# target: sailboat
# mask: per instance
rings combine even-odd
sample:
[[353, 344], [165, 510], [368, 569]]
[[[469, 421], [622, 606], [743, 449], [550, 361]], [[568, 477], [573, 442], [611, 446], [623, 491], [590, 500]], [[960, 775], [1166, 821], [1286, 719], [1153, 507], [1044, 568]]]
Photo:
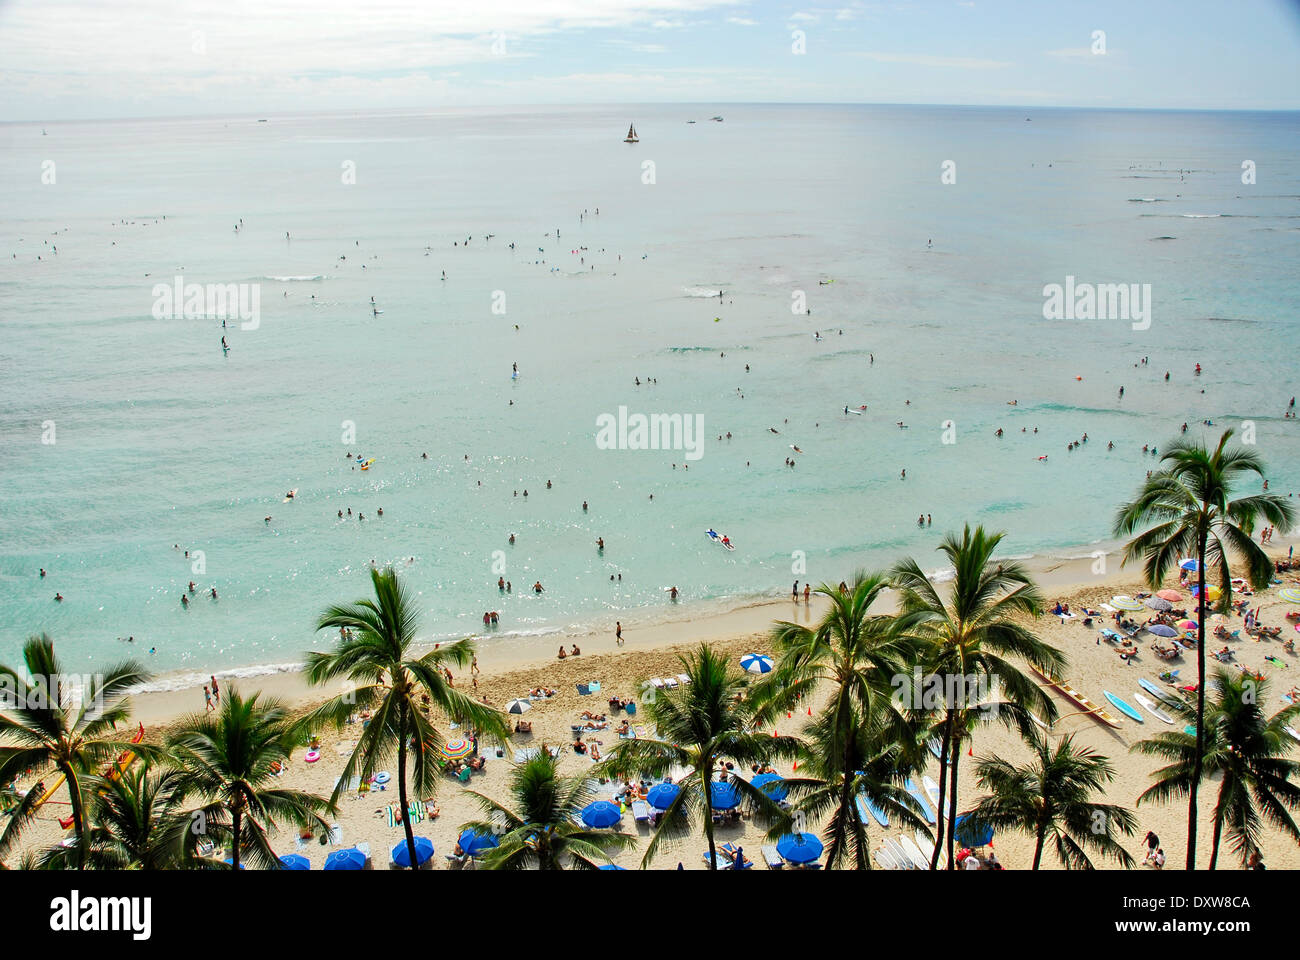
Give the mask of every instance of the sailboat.
[[626, 143], [638, 143], [639, 139], [636, 133], [634, 124], [631, 124], [627, 135], [624, 141]]

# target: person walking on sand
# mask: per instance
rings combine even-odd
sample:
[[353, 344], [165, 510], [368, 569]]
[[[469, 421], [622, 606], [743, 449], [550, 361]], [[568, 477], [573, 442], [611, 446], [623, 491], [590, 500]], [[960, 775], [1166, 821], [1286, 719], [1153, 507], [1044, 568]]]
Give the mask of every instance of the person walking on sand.
[[218, 683], [214, 675], [210, 675], [211, 686], [211, 690], [215, 704], [219, 706], [220, 702], [220, 692]]
[[803, 593], [804, 597], [804, 601], [806, 605], [810, 602], [810, 597], [811, 589], [809, 583], [805, 583]]
[[799, 581], [795, 580], [792, 587], [792, 600], [797, 601], [798, 597], [798, 589]]
[[206, 712], [212, 712], [213, 706], [211, 692], [208, 686], [204, 685], [203, 692], [204, 690]]

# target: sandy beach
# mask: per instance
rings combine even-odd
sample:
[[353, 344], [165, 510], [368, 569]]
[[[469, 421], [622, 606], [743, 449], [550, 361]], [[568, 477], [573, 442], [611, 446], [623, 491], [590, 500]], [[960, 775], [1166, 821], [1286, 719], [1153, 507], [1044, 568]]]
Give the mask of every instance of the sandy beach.
[[[681, 673], [680, 655], [703, 642], [735, 659], [750, 652], [769, 652], [767, 632], [774, 620], [814, 623], [822, 605], [785, 600], [752, 605], [728, 613], [692, 618], [688, 615], [651, 624], [624, 623], [625, 646], [615, 647], [612, 635], [564, 635], [565, 649], [578, 645], [583, 653], [560, 661], [554, 656], [560, 641], [553, 635], [508, 651], [486, 645], [478, 656], [481, 674], [456, 673], [456, 684], [498, 706], [540, 685], [558, 692], [527, 711], [534, 730], [506, 745], [500, 757], [486, 746], [487, 766], [464, 786], [447, 777], [433, 798], [440, 816], [417, 824], [415, 832], [434, 841], [436, 869], [444, 869], [462, 823], [479, 815], [468, 789], [505, 800], [505, 782], [516, 750], [544, 745], [560, 747], [561, 773], [590, 771], [592, 760], [571, 750], [571, 729], [583, 710], [608, 714], [607, 700], [613, 696], [637, 698], [647, 679]], [[1096, 635], [1106, 620], [1084, 626], [1081, 618], [1065, 619], [1046, 614], [1035, 622], [1038, 634], [1069, 657], [1066, 677], [1074, 687], [1105, 706], [1102, 690], [1109, 690], [1133, 704], [1139, 676], [1155, 681], [1166, 665], [1150, 652], [1151, 636], [1139, 636], [1136, 654], [1125, 661]], [[1167, 727], [1148, 713], [1141, 725], [1125, 718], [1116, 730], [1078, 712], [1076, 705], [1054, 693], [1061, 716], [1052, 733], [1076, 733], [1078, 740], [1110, 758], [1116, 773], [1105, 799], [1132, 809], [1157, 763], [1128, 752], [1134, 742]], [[1291, 688], [1297, 658], [1281, 647], [1293, 632], [1283, 613], [1297, 609], [1276, 597], [1279, 588], [1300, 583], [1300, 572], [1280, 573], [1282, 583], [1249, 598], [1265, 625], [1284, 627], [1282, 639], [1256, 642], [1244, 634], [1230, 644], [1239, 662], [1270, 677], [1269, 713], [1282, 706], [1280, 696]], [[1096, 560], [1066, 561], [1035, 570], [1049, 608], [1059, 599], [1075, 610], [1098, 608], [1113, 596], [1143, 591], [1137, 568], [1123, 569], [1110, 557], [1105, 575], [1093, 575]], [[369, 843], [376, 869], [387, 867], [390, 849], [403, 837], [401, 827], [389, 827], [385, 807], [398, 801], [394, 784], [388, 790], [343, 794], [337, 818], [342, 846]], [[320, 730], [320, 761], [308, 765], [301, 750], [291, 758], [286, 785], [324, 795], [331, 793], [358, 730]], [[1185, 806], [1145, 804], [1136, 810], [1140, 828], [1126, 848], [1141, 861], [1145, 830], [1158, 833], [1172, 870], [1181, 866], [1185, 844]], [[149, 742], [162, 737], [168, 724], [202, 704], [201, 694], [188, 690], [144, 694], [133, 698], [134, 717], [145, 724]], [[301, 675], [284, 673], [235, 684], [246, 694], [258, 689], [304, 710], [333, 692], [307, 686]], [[985, 726], [975, 734], [973, 754], [1025, 761], [1029, 752], [1016, 735], [997, 726]], [[653, 868], [703, 869], [704, 838], [698, 834], [662, 847]], [[24, 836], [24, 848], [50, 845], [64, 837], [56, 819], [68, 813], [62, 792], [38, 812], [38, 823]], [[1028, 867], [1033, 853], [1031, 837], [1003, 832], [993, 842], [998, 857], [1008, 869]], [[1263, 851], [1269, 868], [1300, 868], [1300, 851], [1273, 829], [1264, 830]], [[718, 829], [717, 840], [740, 843], [760, 864], [761, 832], [747, 819]], [[634, 823], [629, 811], [621, 829], [639, 834], [643, 843], [615, 857], [621, 867], [638, 867], [649, 828]], [[961, 758], [959, 803], [965, 810], [979, 795], [970, 756]], [[1202, 790], [1201, 865], [1209, 858], [1209, 822], [1216, 786], [1211, 779]], [[313, 841], [299, 849], [318, 869], [333, 848]], [[1171, 665], [1194, 681], [1196, 656], [1190, 649]], [[794, 714], [778, 723], [775, 732], [797, 735], [807, 717]], [[607, 756], [619, 741], [612, 729], [591, 734]], [[296, 834], [281, 830], [277, 850], [295, 852]], [[871, 826], [873, 845], [900, 832]], [[1220, 870], [1240, 867], [1226, 847], [1220, 854]], [[578, 684], [599, 681], [600, 693], [579, 695]], [[597, 798], [611, 798], [613, 784], [593, 785]], [[1286, 557], [1286, 543], [1274, 544], [1269, 556]], [[1059, 867], [1050, 851], [1044, 854], [1044, 869]], [[1229, 631], [1241, 628], [1240, 617], [1227, 617]], [[1280, 658], [1285, 667], [1265, 662], [1265, 655]], [[938, 781], [937, 760], [926, 773]], [[797, 772], [779, 765], [778, 772], [788, 776]], [[880, 611], [890, 612], [888, 594]], [[445, 734], [455, 735], [440, 718]]]

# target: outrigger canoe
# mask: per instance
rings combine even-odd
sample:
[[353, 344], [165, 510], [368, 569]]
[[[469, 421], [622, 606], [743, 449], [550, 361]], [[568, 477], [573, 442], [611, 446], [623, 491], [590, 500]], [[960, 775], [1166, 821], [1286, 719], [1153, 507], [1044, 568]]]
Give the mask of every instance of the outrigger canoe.
[[1076, 690], [1067, 682], [1051, 675], [1031, 664], [1031, 669], [1068, 699], [1082, 708], [1084, 712], [1114, 728], [1118, 728], [1122, 725], [1120, 720]]

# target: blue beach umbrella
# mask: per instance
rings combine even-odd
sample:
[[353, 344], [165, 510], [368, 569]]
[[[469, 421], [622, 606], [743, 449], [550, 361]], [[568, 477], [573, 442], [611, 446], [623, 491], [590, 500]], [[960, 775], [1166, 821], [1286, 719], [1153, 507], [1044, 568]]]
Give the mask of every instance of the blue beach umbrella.
[[[414, 838], [417, 861], [417, 866], [423, 864], [433, 856], [434, 846], [431, 840], [423, 836], [418, 836]], [[393, 860], [399, 867], [411, 867], [407, 843], [403, 839], [393, 847], [391, 852]]]
[[363, 870], [367, 859], [361, 851], [354, 847], [333, 852], [327, 858], [323, 870]]
[[993, 828], [987, 824], [980, 827], [973, 823], [967, 824], [970, 815], [959, 815], [956, 821], [955, 837], [962, 845], [970, 847], [978, 847], [987, 845], [992, 841], [994, 834]]
[[767, 656], [758, 654], [749, 654], [744, 656], [740, 660], [740, 665], [745, 671], [753, 673], [769, 673], [773, 668], [773, 662], [771, 658]]
[[647, 792], [647, 802], [657, 810], [667, 810], [678, 795], [680, 789], [678, 784], [658, 783]]
[[[228, 865], [233, 865], [233, 858], [226, 858], [223, 862]], [[246, 868], [242, 862], [239, 867], [240, 871], [246, 869]]]
[[1169, 638], [1178, 636], [1178, 632], [1173, 628], [1163, 624], [1155, 624], [1147, 628], [1148, 632], [1154, 635], [1162, 637]]
[[613, 864], [606, 864], [598, 867], [599, 870], [617, 871], [618, 870], [626, 870], [626, 868]]
[[587, 805], [581, 812], [581, 820], [586, 826], [598, 829], [612, 827], [621, 820], [621, 811], [618, 806], [608, 801], [600, 800]]
[[292, 870], [301, 871], [310, 870], [310, 860], [304, 856], [297, 854], [290, 854], [279, 858], [284, 870]]
[[752, 778], [751, 785], [762, 790], [773, 800], [779, 802], [787, 796], [788, 790], [784, 782], [784, 778], [776, 774], [760, 774]]
[[1179, 566], [1181, 569], [1189, 571], [1195, 571], [1199, 568], [1199, 564], [1197, 560], [1193, 558], [1188, 558], [1180, 561]]
[[499, 840], [490, 833], [477, 833], [472, 830], [466, 830], [458, 837], [458, 844], [467, 855], [474, 856], [485, 850], [499, 846]]
[[815, 835], [808, 833], [785, 834], [778, 840], [776, 845], [778, 854], [784, 859], [793, 863], [810, 863], [816, 861], [821, 856], [823, 849], [823, 844]]
[[734, 785], [718, 781], [711, 784], [711, 805], [713, 809], [723, 810], [732, 809], [738, 806], [740, 802], [739, 794]]

